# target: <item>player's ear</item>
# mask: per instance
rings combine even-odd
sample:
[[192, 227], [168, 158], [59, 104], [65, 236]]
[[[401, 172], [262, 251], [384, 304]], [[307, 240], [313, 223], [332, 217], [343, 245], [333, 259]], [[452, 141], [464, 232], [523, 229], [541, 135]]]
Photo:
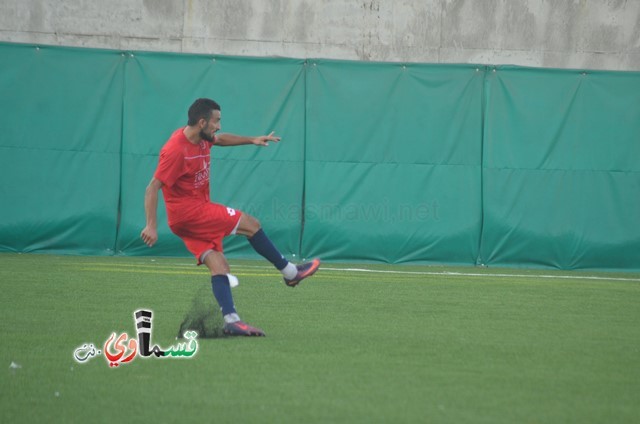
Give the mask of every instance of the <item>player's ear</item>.
[[203, 118], [201, 118], [198, 122], [200, 129], [205, 128], [207, 124], [207, 120]]

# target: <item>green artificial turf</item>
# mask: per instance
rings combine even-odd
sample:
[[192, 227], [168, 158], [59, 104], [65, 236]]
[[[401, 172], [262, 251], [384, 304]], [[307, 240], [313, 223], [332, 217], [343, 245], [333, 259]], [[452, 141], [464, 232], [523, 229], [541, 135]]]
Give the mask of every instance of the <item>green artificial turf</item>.
[[[103, 354], [80, 364], [73, 359], [74, 349], [88, 342], [101, 348], [112, 332], [136, 335], [133, 312], [143, 307], [154, 311], [152, 342], [161, 346], [172, 346], [181, 323], [195, 301], [213, 304], [207, 270], [186, 259], [64, 256], [0, 254], [1, 320], [0, 364], [4, 367], [0, 396], [0, 422], [129, 422], [133, 421], [249, 423], [253, 422], [296, 423], [306, 422], [579, 423], [631, 423], [640, 420], [640, 277], [636, 274], [607, 274], [495, 269], [336, 264], [325, 264], [315, 276], [294, 289], [284, 286], [279, 273], [262, 261], [232, 261], [232, 272], [240, 278], [240, 286], [233, 290], [236, 306], [242, 319], [265, 330], [267, 338], [199, 338], [198, 353], [192, 358], [139, 358], [111, 369]], [[343, 268], [365, 268], [382, 272], [347, 271]]]

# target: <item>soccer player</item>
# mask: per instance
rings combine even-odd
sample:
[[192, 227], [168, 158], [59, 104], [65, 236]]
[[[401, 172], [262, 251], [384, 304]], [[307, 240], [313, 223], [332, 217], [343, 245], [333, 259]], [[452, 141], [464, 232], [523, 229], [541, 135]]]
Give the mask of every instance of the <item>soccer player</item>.
[[234, 304], [230, 287], [237, 284], [237, 278], [230, 274], [230, 269], [223, 252], [223, 238], [231, 234], [239, 234], [247, 237], [254, 250], [272, 263], [282, 274], [286, 285], [292, 287], [316, 272], [320, 264], [318, 259], [297, 266], [286, 260], [266, 235], [257, 219], [243, 212], [210, 201], [209, 179], [210, 161], [210, 150], [212, 146], [233, 146], [249, 144], [266, 147], [269, 142], [277, 142], [281, 139], [272, 133], [266, 136], [246, 137], [230, 134], [216, 134], [221, 128], [221, 107], [211, 99], [202, 98], [196, 100], [188, 110], [188, 124], [174, 132], [161, 150], [157, 169], [146, 190], [144, 203], [146, 216], [146, 225], [141, 234], [142, 239], [150, 248], [157, 240], [157, 215], [158, 191], [162, 189], [170, 230], [183, 240], [188, 250], [195, 256], [199, 265], [204, 263], [210, 270], [213, 293], [222, 311], [224, 319], [224, 333], [231, 335], [264, 336], [263, 331], [241, 321]]

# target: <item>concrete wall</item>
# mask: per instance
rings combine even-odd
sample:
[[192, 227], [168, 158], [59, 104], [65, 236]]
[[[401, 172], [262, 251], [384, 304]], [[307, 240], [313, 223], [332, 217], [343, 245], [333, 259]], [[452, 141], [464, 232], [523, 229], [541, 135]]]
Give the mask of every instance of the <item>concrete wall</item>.
[[453, 63], [511, 64], [544, 67], [626, 70], [640, 70], [640, 0], [0, 0], [0, 41], [135, 50], [165, 51], [232, 55], [306, 57], [382, 61]]

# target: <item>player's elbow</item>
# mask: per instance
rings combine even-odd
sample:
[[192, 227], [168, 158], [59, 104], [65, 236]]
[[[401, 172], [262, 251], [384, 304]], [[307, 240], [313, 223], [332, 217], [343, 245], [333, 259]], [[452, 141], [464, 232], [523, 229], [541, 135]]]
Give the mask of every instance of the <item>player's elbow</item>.
[[146, 194], [152, 194], [156, 193], [162, 188], [163, 184], [162, 182], [154, 178], [152, 178], [146, 189]]

